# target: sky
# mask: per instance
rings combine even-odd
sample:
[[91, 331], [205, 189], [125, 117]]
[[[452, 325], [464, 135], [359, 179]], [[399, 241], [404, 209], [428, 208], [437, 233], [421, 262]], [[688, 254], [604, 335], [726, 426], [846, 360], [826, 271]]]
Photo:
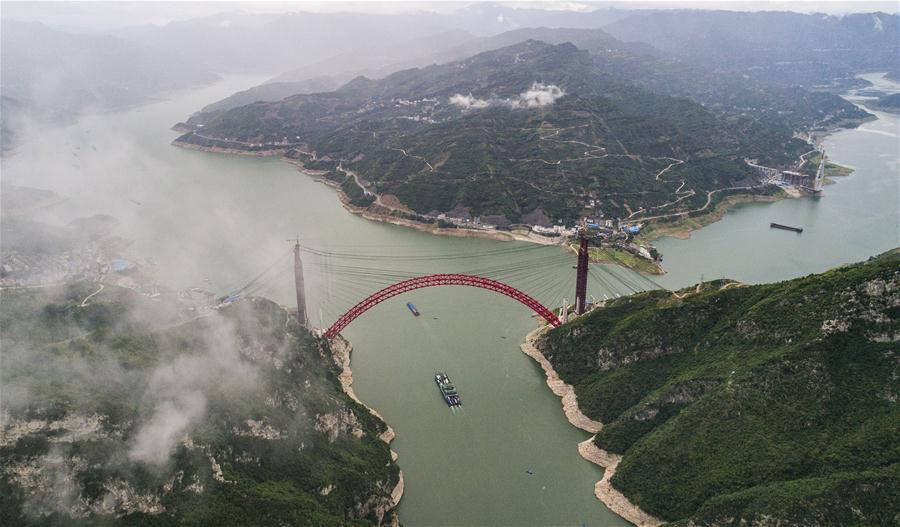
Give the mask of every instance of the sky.
[[[271, 13], [305, 11], [324, 12], [347, 11], [381, 13], [416, 11], [448, 12], [475, 3], [454, 1], [389, 2], [364, 0], [351, 2], [335, 1], [289, 2], [248, 2], [244, 1], [224, 2], [203, 1], [199, 2], [161, 1], [131, 2], [69, 2], [26, 2], [4, 1], [0, 5], [0, 13], [4, 18], [42, 22], [54, 27], [86, 31], [100, 31], [147, 24], [162, 25], [172, 21], [201, 17], [223, 12]], [[895, 13], [900, 11], [900, 1], [830, 1], [812, 0], [778, 1], [742, 0], [735, 1], [703, 0], [686, 1], [680, 0], [624, 0], [609, 2], [519, 0], [498, 3], [512, 7], [525, 7], [558, 10], [587, 11], [609, 7], [622, 8], [666, 9], [674, 8], [748, 10], [788, 10], [802, 12], [822, 12], [832, 14], [880, 11]]]

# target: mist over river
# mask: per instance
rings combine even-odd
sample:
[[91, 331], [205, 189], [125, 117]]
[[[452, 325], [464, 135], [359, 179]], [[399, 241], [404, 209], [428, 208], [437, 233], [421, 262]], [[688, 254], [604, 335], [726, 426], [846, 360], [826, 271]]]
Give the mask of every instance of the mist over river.
[[[231, 77], [213, 86], [174, 94], [169, 99], [123, 111], [87, 115], [72, 124], [25, 133], [17, 150], [2, 162], [4, 182], [53, 190], [67, 200], [38, 214], [41, 220], [63, 224], [83, 215], [108, 214], [119, 220], [116, 234], [134, 241], [129, 256], [153, 268], [160, 282], [175, 288], [201, 287], [225, 294], [281, 259], [281, 277], [258, 293], [290, 306], [294, 301], [287, 240], [299, 234], [302, 244], [336, 253], [430, 256], [377, 262], [385, 271], [427, 273], [520, 265], [532, 257], [542, 274], [512, 281], [548, 305], [557, 306], [562, 297], [574, 298], [574, 260], [558, 249], [478, 239], [438, 237], [409, 229], [367, 221], [346, 212], [331, 189], [278, 160], [218, 155], [173, 147], [171, 126], [205, 105], [262, 81], [256, 77]], [[529, 311], [512, 300], [479, 289], [447, 287], [425, 289], [391, 299], [362, 316], [343, 332], [355, 348], [352, 362], [357, 396], [380, 412], [398, 434], [394, 444], [406, 484], [399, 517], [406, 525], [547, 525], [627, 525], [594, 497], [593, 488], [603, 471], [579, 456], [575, 445], [590, 436], [567, 423], [558, 398], [551, 393], [538, 366], [517, 349], [522, 339], [536, 324]], [[862, 259], [898, 245], [898, 116], [877, 112], [879, 120], [831, 135], [824, 141], [830, 159], [856, 168], [854, 174], [826, 187], [823, 197], [735, 207], [719, 222], [694, 233], [689, 240], [664, 239], [658, 242], [668, 274], [655, 280], [671, 288], [722, 276], [749, 282], [779, 281]], [[339, 263], [310, 255], [304, 262], [312, 325], [329, 324], [345, 309], [375, 289], [327, 279], [328, 266]], [[439, 370], [449, 373], [463, 398], [463, 410], [452, 413], [438, 395], [432, 375]], [[629, 292], [591, 280], [589, 293], [598, 297]], [[769, 229], [769, 221], [804, 227], [803, 234]], [[629, 284], [641, 283], [630, 271], [605, 268]], [[480, 261], [440, 258], [491, 251]], [[404, 305], [413, 301], [423, 315], [413, 318]], [[522, 253], [505, 251], [522, 246]]]

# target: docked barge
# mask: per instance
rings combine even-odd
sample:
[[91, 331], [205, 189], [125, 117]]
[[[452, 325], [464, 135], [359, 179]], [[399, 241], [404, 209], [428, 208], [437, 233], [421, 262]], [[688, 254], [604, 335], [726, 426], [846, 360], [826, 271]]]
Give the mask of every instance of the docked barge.
[[770, 224], [770, 228], [774, 228], [778, 229], [791, 231], [799, 233], [803, 233], [803, 228], [789, 226], [772, 222]]

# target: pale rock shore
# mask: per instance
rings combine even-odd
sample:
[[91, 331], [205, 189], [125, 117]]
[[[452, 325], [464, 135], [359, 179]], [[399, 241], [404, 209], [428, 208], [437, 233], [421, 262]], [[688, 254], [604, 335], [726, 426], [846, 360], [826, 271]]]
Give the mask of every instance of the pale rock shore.
[[[593, 436], [578, 445], [580, 456], [604, 468], [604, 477], [595, 484], [595, 495], [609, 509], [623, 518], [639, 527], [657, 527], [663, 522], [642, 510], [611, 485], [611, 480], [621, 459], [620, 455], [611, 453], [596, 447]], [[542, 368], [545, 374], [547, 384], [553, 393], [561, 398], [564, 413], [572, 425], [593, 434], [598, 433], [602, 428], [603, 424], [588, 417], [580, 410], [574, 388], [563, 381], [547, 359], [534, 344], [537, 338], [547, 331], [547, 327], [541, 327], [529, 333], [520, 347], [523, 352], [537, 362]]]
[[603, 425], [598, 421], [593, 420], [583, 414], [577, 402], [577, 397], [573, 387], [562, 380], [551, 364], [534, 345], [534, 341], [544, 332], [546, 328], [540, 328], [528, 334], [520, 347], [523, 352], [537, 362], [542, 368], [545, 373], [547, 385], [555, 395], [561, 398], [564, 413], [571, 424], [587, 432], [595, 434], [601, 430]]
[[[343, 391], [352, 399], [366, 408], [375, 416], [385, 423], [386, 429], [379, 437], [384, 442], [390, 444], [395, 437], [395, 432], [378, 412], [361, 401], [356, 395], [353, 389], [353, 375], [350, 366], [350, 359], [352, 351], [352, 346], [349, 341], [338, 335], [331, 343], [334, 361], [342, 369], [339, 378]], [[402, 470], [400, 472], [398, 481], [391, 493], [392, 502], [395, 508], [400, 503], [404, 490], [404, 482]], [[398, 460], [398, 454], [391, 449], [391, 456], [393, 461]], [[397, 517], [395, 513], [394, 518], [396, 525]]]
[[631, 523], [639, 527], [657, 527], [663, 523], [660, 519], [656, 518], [642, 510], [634, 504], [611, 484], [611, 480], [621, 459], [620, 455], [607, 452], [594, 444], [594, 436], [578, 444], [579, 454], [587, 460], [604, 467], [604, 477], [595, 484], [595, 495], [612, 511]]
[[[488, 239], [498, 241], [520, 241], [533, 243], [541, 245], [562, 245], [561, 238], [554, 238], [542, 236], [532, 232], [527, 233], [496, 230], [488, 230], [461, 228], [444, 228], [431, 224], [394, 216], [388, 213], [378, 212], [366, 207], [359, 207], [352, 204], [349, 198], [338, 183], [322, 177], [323, 171], [312, 171], [303, 167], [302, 163], [291, 160], [289, 163], [298, 167], [298, 171], [303, 174], [315, 178], [319, 182], [335, 190], [343, 208], [350, 213], [371, 221], [381, 222], [413, 229], [439, 236]], [[381, 205], [382, 208], [390, 210], [386, 206]]]

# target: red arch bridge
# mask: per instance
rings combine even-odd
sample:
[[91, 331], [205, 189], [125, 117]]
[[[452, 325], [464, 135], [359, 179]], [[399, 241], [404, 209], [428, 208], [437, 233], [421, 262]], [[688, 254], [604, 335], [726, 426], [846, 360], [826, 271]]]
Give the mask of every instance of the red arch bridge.
[[443, 286], [467, 286], [480, 288], [496, 292], [516, 300], [528, 307], [554, 327], [561, 326], [561, 321], [553, 312], [542, 304], [527, 294], [513, 287], [498, 281], [480, 276], [463, 274], [434, 274], [414, 278], [395, 283], [376, 292], [355, 305], [337, 319], [335, 323], [327, 329], [324, 335], [327, 339], [332, 339], [336, 336], [355, 319], [371, 308], [395, 296], [414, 290], [428, 287]]

